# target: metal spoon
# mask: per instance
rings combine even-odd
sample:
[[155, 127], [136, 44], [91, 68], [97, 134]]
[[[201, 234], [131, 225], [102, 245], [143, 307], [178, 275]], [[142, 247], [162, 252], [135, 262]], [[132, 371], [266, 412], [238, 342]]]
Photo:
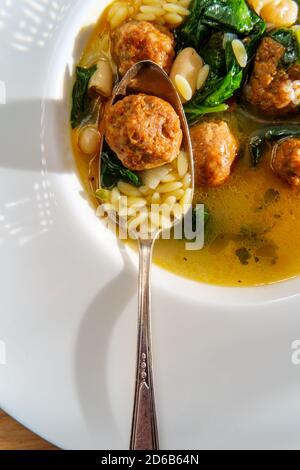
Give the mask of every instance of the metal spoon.
[[[151, 316], [150, 273], [152, 258], [153, 246], [161, 231], [159, 229], [148, 238], [138, 237], [139, 249], [139, 273], [138, 292], [139, 296], [138, 339], [135, 396], [130, 446], [130, 450], [159, 450], [159, 444], [158, 431], [155, 406], [152, 363], [151, 328]], [[179, 116], [183, 133], [183, 146], [189, 158], [190, 168], [193, 182], [193, 156], [189, 131], [181, 101], [174, 87], [165, 72], [152, 61], [143, 61], [134, 65], [115, 88], [112, 99], [112, 104], [130, 94], [142, 93], [159, 97], [170, 103]], [[99, 158], [99, 180], [101, 182], [101, 159]], [[115, 214], [111, 214], [115, 222], [122, 223]], [[176, 219], [176, 223], [181, 222]]]

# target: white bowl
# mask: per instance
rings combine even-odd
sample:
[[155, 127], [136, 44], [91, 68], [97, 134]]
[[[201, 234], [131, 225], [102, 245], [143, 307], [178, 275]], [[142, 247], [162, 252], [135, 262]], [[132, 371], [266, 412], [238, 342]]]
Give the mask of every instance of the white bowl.
[[[0, 0], [0, 103], [6, 87], [6, 104], [0, 104], [1, 129], [0, 203], [1, 293], [0, 324], [0, 406], [43, 437], [66, 449], [128, 449], [134, 385], [137, 303], [136, 295], [137, 273], [136, 255], [120, 244], [96, 217], [86, 198], [77, 175], [70, 147], [68, 123], [70, 105], [71, 73], [94, 23], [107, 2], [99, 0]], [[185, 280], [153, 267], [153, 320], [155, 380], [161, 447], [167, 449], [198, 449], [299, 448], [300, 368], [292, 363], [292, 343], [300, 337], [300, 279], [258, 288], [220, 288]]]

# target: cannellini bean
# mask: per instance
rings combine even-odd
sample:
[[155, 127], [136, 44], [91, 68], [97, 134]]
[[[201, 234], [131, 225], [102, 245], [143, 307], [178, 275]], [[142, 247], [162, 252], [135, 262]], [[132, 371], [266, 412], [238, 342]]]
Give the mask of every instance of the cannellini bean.
[[242, 68], [246, 67], [248, 61], [248, 57], [247, 52], [244, 45], [242, 41], [238, 39], [234, 39], [232, 42], [232, 48], [237, 61]]
[[[199, 55], [194, 48], [189, 47], [182, 50], [178, 55], [175, 60], [170, 74], [170, 78], [175, 87], [177, 88], [176, 77], [177, 76], [183, 77], [188, 83], [190, 87], [192, 95], [195, 93], [197, 84], [197, 78], [200, 71], [203, 65], [203, 60]], [[187, 101], [186, 98], [182, 100]]]
[[78, 139], [78, 144], [81, 151], [86, 155], [94, 155], [99, 151], [100, 145], [100, 135], [99, 131], [95, 126], [91, 125], [86, 125], [88, 126], [83, 127], [80, 131]]
[[[248, 2], [253, 8], [256, 12], [256, 13], [260, 14], [260, 12], [262, 8], [266, 3], [266, 0], [248, 0]], [[268, 0], [271, 1], [273, 0]]]
[[298, 15], [298, 6], [296, 2], [292, 0], [276, 0], [266, 3], [262, 8], [260, 12], [261, 16], [266, 22], [278, 27], [286, 26], [290, 26], [296, 23]]
[[97, 70], [92, 76], [89, 83], [89, 92], [99, 94], [105, 97], [110, 97], [112, 93], [113, 83], [113, 74], [112, 69], [110, 63], [106, 60], [101, 60], [97, 65]]

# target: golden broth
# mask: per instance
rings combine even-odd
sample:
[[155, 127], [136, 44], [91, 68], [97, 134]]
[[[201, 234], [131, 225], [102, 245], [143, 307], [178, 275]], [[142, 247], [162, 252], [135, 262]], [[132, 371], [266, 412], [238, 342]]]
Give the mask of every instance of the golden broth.
[[[161, 267], [179, 275], [198, 281], [213, 284], [233, 286], [247, 286], [271, 283], [297, 276], [300, 272], [300, 215], [299, 192], [292, 189], [273, 174], [270, 168], [270, 155], [265, 155], [257, 168], [251, 168], [248, 159], [241, 150], [241, 156], [234, 166], [231, 177], [224, 185], [218, 188], [196, 189], [194, 203], [204, 203], [211, 215], [206, 230], [204, 249], [197, 251], [185, 251], [185, 241], [169, 240], [160, 240], [155, 244], [154, 261]], [[250, 134], [259, 127], [258, 123], [243, 117], [240, 111], [224, 113], [223, 118], [229, 121], [231, 126], [240, 139], [243, 148]], [[72, 135], [72, 144], [77, 165], [84, 187], [89, 194], [93, 205], [97, 204], [90, 186], [88, 157], [82, 154], [78, 147], [78, 130], [73, 130]], [[87, 65], [95, 55], [104, 32], [109, 33], [105, 10], [82, 56], [80, 64]]]

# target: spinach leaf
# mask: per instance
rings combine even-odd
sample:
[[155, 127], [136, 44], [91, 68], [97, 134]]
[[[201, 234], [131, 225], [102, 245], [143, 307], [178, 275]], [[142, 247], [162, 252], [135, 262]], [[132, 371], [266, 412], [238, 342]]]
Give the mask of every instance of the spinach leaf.
[[217, 30], [233, 32], [244, 35], [251, 33], [258, 23], [264, 24], [263, 20], [257, 15], [253, 11], [247, 4], [245, 0], [193, 0], [190, 9], [191, 12], [186, 22], [180, 28], [176, 30], [176, 42], [179, 49], [189, 46], [198, 49], [202, 43], [209, 35], [212, 30]]
[[[185, 106], [186, 115], [190, 124], [195, 124], [204, 114], [222, 111], [226, 109], [225, 101], [232, 97], [235, 92], [240, 88], [248, 70], [241, 68], [236, 59], [232, 47], [232, 41], [236, 36], [244, 40], [249, 59], [248, 64], [253, 55], [258, 41], [265, 31], [266, 26], [264, 21], [254, 13], [244, 0], [193, 0], [191, 14], [184, 25], [178, 31], [178, 36], [182, 41], [181, 45], [196, 47], [206, 64], [210, 66], [209, 76], [203, 89], [199, 90]], [[200, 35], [195, 34], [204, 25], [208, 30], [206, 40]]]
[[269, 129], [265, 132], [265, 139], [268, 141], [275, 140], [279, 140], [286, 137], [295, 137], [300, 136], [300, 130], [299, 126], [293, 126], [286, 127], [280, 126], [275, 126]]
[[132, 184], [137, 187], [142, 186], [142, 181], [139, 175], [123, 166], [121, 162], [117, 157], [113, 151], [105, 144], [102, 152], [101, 159], [101, 187], [107, 189], [111, 189], [121, 180]]
[[80, 124], [85, 113], [86, 105], [86, 97], [89, 83], [90, 79], [97, 69], [96, 65], [89, 68], [76, 67], [76, 80], [73, 88], [72, 97], [71, 125], [73, 129], [75, 128]]
[[221, 104], [217, 106], [212, 107], [212, 106], [197, 105], [191, 102], [185, 106], [184, 108], [189, 124], [192, 125], [196, 124], [200, 119], [204, 115], [213, 113], [222, 112], [226, 111], [228, 109], [228, 105], [224, 103]]
[[285, 53], [281, 59], [280, 64], [283, 68], [287, 68], [300, 60], [300, 48], [298, 40], [296, 35], [293, 30], [285, 28], [280, 28], [273, 30], [269, 33], [269, 37], [275, 40], [283, 46], [285, 47]]
[[223, 47], [224, 35], [222, 32], [215, 32], [211, 34], [211, 35], [208, 41], [200, 50], [200, 54], [205, 63], [210, 66], [211, 72], [219, 76], [226, 74], [226, 67], [225, 52]]
[[263, 136], [254, 136], [250, 139], [249, 144], [249, 152], [251, 159], [251, 163], [254, 168], [258, 165], [263, 154], [265, 149], [265, 140]]
[[185, 111], [189, 124], [195, 124], [203, 114], [225, 111], [228, 107], [224, 102], [232, 96], [237, 89], [238, 91], [243, 79], [243, 69], [238, 64], [233, 53], [231, 42], [225, 46], [226, 52], [226, 62], [228, 65], [232, 62], [232, 65], [225, 76], [220, 78], [212, 71], [207, 81], [204, 89], [196, 93], [191, 101], [184, 106]]
[[263, 20], [259, 18], [256, 22], [253, 29], [249, 35], [245, 38], [244, 39], [244, 43], [248, 56], [248, 64], [250, 63], [254, 56], [257, 48], [258, 43], [265, 32], [266, 30], [266, 24]]
[[245, 247], [241, 247], [235, 251], [235, 253], [239, 260], [242, 265], [248, 265], [251, 258], [251, 254], [249, 250]]
[[203, 0], [193, 0], [189, 8], [190, 14], [187, 21], [179, 28], [175, 30], [175, 37], [177, 49], [180, 50], [186, 47], [194, 47], [196, 50], [201, 42], [206, 38], [209, 33], [209, 28], [203, 24], [202, 24], [200, 20], [203, 8]]
[[235, 62], [232, 67], [224, 78], [220, 83], [217, 89], [210, 95], [204, 100], [203, 104], [206, 106], [210, 106], [214, 107], [219, 105], [228, 99], [233, 95], [235, 91], [239, 89], [243, 79], [243, 71], [241, 67]]
[[210, 26], [218, 29], [232, 31], [237, 33], [246, 34], [251, 32], [255, 24], [258, 20], [258, 16], [249, 8], [245, 0], [208, 0], [203, 2], [205, 4], [203, 14], [203, 23]]
[[266, 149], [267, 144], [288, 137], [300, 137], [300, 130], [298, 126], [291, 126], [287, 127], [279, 126], [275, 126], [273, 127], [264, 129], [260, 134], [252, 137], [249, 142], [249, 151], [251, 164], [254, 168], [258, 165]]

